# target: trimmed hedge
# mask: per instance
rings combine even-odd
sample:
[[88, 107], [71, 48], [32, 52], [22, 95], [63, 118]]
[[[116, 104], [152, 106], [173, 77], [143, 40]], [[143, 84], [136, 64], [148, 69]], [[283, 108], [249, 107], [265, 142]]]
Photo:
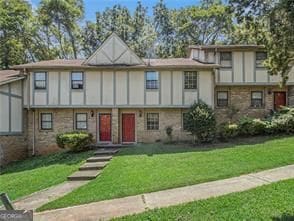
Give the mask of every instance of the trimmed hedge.
[[218, 129], [218, 135], [221, 140], [227, 140], [231, 138], [237, 137], [238, 135], [245, 136], [250, 136], [272, 134], [294, 134], [294, 108], [284, 107], [278, 112], [269, 118], [265, 120], [249, 118], [248, 117], [240, 119], [240, 121], [236, 124], [231, 124], [229, 123], [225, 124], [221, 124]]
[[89, 145], [93, 142], [93, 136], [91, 133], [76, 131], [72, 131], [74, 132], [70, 132], [62, 133], [57, 135], [56, 138], [57, 145], [61, 148], [63, 148], [68, 149], [74, 152], [78, 152], [89, 149]]

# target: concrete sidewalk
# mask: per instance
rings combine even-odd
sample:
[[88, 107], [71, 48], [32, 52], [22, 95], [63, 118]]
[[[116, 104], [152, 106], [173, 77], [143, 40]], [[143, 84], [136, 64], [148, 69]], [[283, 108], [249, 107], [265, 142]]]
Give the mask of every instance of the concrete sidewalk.
[[66, 208], [38, 213], [34, 214], [34, 220], [39, 221], [46, 221], [50, 220], [63, 221], [76, 221], [107, 220], [112, 218], [146, 211], [147, 209], [151, 209], [170, 206], [193, 201], [215, 197], [235, 192], [243, 191], [267, 184], [283, 180], [294, 178], [294, 165], [287, 166], [250, 174], [244, 175], [237, 177], [184, 187], [149, 193], [133, 196], [117, 199], [103, 201]]

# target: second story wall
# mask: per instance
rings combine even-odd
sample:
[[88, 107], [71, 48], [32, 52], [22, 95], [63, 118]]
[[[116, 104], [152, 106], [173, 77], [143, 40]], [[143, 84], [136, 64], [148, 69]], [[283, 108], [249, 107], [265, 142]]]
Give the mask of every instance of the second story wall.
[[[208, 104], [213, 106], [214, 77], [212, 71], [188, 70], [196, 72], [197, 84], [197, 88], [189, 89], [185, 89], [185, 84], [184, 71], [176, 70], [172, 71], [168, 70], [155, 71], [158, 75], [158, 88], [146, 89], [146, 72], [143, 70], [119, 70], [115, 71], [109, 70], [102, 71], [98, 70], [85, 71], [81, 72], [82, 76], [83, 87], [78, 89], [73, 89], [72, 84], [72, 71], [67, 70], [53, 71], [36, 71], [30, 73], [30, 103], [31, 107], [99, 107], [188, 107], [193, 103], [202, 100]], [[36, 72], [46, 72], [45, 82], [38, 82], [45, 88], [39, 89], [35, 87]]]

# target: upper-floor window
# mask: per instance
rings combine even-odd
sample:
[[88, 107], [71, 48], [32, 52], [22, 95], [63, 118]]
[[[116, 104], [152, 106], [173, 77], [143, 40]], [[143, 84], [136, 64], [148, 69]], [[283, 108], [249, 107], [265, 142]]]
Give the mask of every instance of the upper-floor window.
[[221, 52], [220, 55], [220, 62], [221, 66], [226, 67], [231, 67], [232, 65], [232, 53], [230, 52]]
[[227, 107], [228, 105], [228, 92], [226, 91], [218, 91], [217, 94], [217, 106], [220, 107]]
[[263, 67], [263, 64], [264, 60], [268, 59], [267, 58], [267, 53], [265, 52], [256, 52], [256, 67]]
[[36, 72], [34, 75], [34, 88], [37, 89], [46, 89], [46, 84], [47, 86], [46, 80], [47, 82], [46, 72]]
[[71, 76], [72, 88], [73, 89], [83, 89], [83, 72], [72, 72]]
[[50, 130], [53, 128], [52, 124], [53, 125], [52, 113], [41, 113], [40, 119], [41, 117], [41, 124], [40, 122], [41, 128], [41, 130]]
[[159, 130], [159, 114], [157, 113], [147, 113], [147, 130]]
[[184, 74], [184, 88], [187, 89], [197, 89], [197, 72], [193, 71], [185, 71]]
[[263, 92], [261, 91], [253, 91], [255, 92], [251, 92], [251, 107], [258, 108], [262, 107], [263, 105]]
[[76, 113], [76, 129], [79, 130], [86, 130], [87, 128], [87, 113]]
[[158, 72], [153, 71], [150, 71], [146, 72], [146, 89], [158, 89], [159, 87], [159, 76]]

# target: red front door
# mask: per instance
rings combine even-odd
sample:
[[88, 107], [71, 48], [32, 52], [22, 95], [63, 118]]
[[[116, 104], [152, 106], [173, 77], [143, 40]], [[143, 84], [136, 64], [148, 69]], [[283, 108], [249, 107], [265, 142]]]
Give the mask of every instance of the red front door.
[[286, 106], [286, 92], [274, 92], [274, 106], [275, 110], [277, 110], [282, 106]]
[[135, 142], [135, 114], [122, 114], [122, 142]]
[[102, 142], [110, 142], [111, 140], [111, 114], [99, 114], [99, 141]]

